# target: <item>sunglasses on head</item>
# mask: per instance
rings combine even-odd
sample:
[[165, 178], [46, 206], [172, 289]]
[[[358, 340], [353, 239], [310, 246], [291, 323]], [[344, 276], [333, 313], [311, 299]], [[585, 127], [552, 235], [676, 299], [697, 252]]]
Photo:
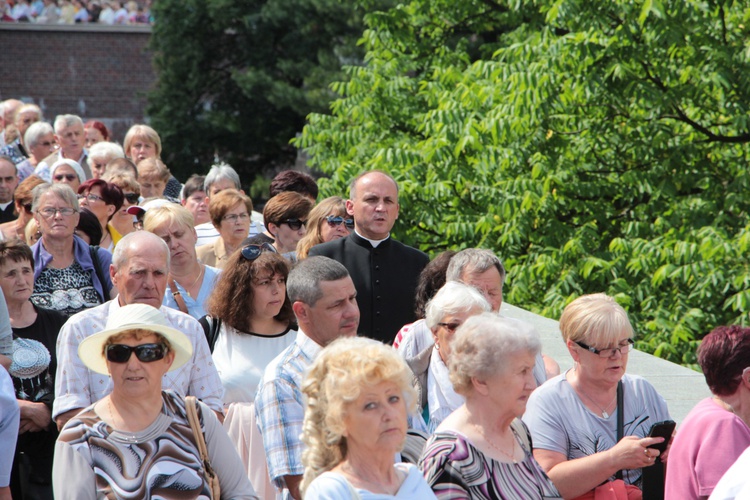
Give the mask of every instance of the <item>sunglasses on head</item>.
[[350, 218], [346, 219], [340, 216], [335, 216], [329, 215], [325, 219], [330, 227], [335, 227], [339, 226], [343, 223], [346, 228], [350, 230], [354, 228], [354, 220]]
[[111, 362], [116, 363], [127, 363], [131, 356], [131, 353], [135, 352], [136, 356], [139, 361], [147, 363], [157, 361], [162, 359], [166, 356], [167, 349], [164, 344], [150, 343], [136, 346], [131, 346], [120, 344], [113, 344], [106, 347], [106, 359]]
[[68, 182], [72, 182], [78, 177], [74, 174], [56, 174], [53, 178], [57, 181], [61, 181], [64, 179], [68, 181]]
[[291, 218], [293, 219], [288, 219], [281, 221], [281, 224], [286, 224], [293, 230], [299, 230], [301, 227], [306, 225], [307, 221], [303, 221], [299, 219], [295, 218]]
[[135, 193], [124, 193], [124, 198], [131, 204], [137, 204], [139, 201], [139, 196]]
[[243, 258], [249, 261], [253, 261], [259, 257], [264, 251], [269, 252], [276, 253], [276, 249], [270, 244], [266, 242], [260, 245], [252, 244], [248, 245], [241, 249], [241, 254]]

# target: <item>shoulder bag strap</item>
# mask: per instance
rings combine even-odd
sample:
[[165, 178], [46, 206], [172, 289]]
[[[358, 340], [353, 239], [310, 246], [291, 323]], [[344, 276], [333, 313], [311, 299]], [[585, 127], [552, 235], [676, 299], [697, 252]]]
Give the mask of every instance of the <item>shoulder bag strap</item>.
[[[619, 381], [617, 388], [617, 443], [623, 438], [624, 430], [624, 393], [622, 381]], [[623, 477], [622, 470], [618, 470], [616, 474], [616, 479], [622, 479]]]
[[186, 314], [189, 314], [188, 309], [184, 300], [181, 295], [181, 293], [177, 287], [176, 283], [173, 277], [169, 273], [168, 278], [168, 283], [170, 287], [173, 296], [177, 304], [180, 311]]
[[204, 435], [200, 425], [200, 421], [197, 411], [197, 400], [195, 396], [186, 396], [185, 401], [186, 415], [196, 442], [200, 456], [204, 469], [205, 477], [211, 489], [213, 499], [218, 500], [220, 497], [220, 491], [218, 477], [212, 467], [210, 461]]
[[[98, 257], [98, 252], [99, 246], [89, 245], [89, 249], [90, 255], [96, 276], [100, 283], [103, 293], [105, 292], [106, 286], [106, 281], [100, 268], [101, 266], [100, 261]], [[100, 295], [101, 301], [102, 299], [102, 304], [106, 302], [108, 298]]]

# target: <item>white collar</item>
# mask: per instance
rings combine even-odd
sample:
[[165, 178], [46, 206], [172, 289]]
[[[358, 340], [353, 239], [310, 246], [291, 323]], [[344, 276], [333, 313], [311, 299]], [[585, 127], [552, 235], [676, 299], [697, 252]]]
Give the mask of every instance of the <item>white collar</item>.
[[366, 240], [371, 244], [373, 248], [377, 248], [381, 243], [389, 239], [390, 235], [389, 233], [386, 237], [386, 238], [378, 240], [375, 240], [367, 238], [361, 235], [355, 228], [355, 234], [361, 238]]

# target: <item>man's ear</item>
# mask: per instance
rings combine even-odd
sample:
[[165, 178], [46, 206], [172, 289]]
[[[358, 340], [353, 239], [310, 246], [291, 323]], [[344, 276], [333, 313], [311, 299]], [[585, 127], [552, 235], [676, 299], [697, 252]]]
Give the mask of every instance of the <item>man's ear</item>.
[[295, 301], [292, 305], [293, 312], [297, 318], [298, 322], [308, 322], [308, 314], [307, 305], [300, 301]]
[[348, 215], [353, 216], [354, 214], [353, 201], [351, 200], [346, 200], [345, 205], [346, 207], [346, 211]]

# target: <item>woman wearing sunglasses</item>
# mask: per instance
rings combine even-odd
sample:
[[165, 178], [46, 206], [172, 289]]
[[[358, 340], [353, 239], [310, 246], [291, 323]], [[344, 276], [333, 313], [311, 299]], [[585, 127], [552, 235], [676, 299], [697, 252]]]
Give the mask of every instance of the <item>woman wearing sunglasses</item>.
[[301, 238], [305, 235], [308, 221], [308, 215], [314, 203], [305, 196], [299, 193], [290, 191], [281, 193], [273, 197], [266, 203], [263, 213], [267, 233], [274, 239], [273, 245], [278, 253], [284, 254], [292, 260], [296, 258], [294, 253]]
[[226, 419], [224, 424], [236, 445], [245, 464], [251, 481], [261, 498], [266, 498], [266, 492], [273, 498], [274, 489], [269, 482], [262, 441], [256, 423], [253, 403], [259, 382], [268, 363], [295, 341], [297, 334], [291, 304], [286, 294], [286, 281], [289, 271], [287, 260], [276, 253], [272, 245], [265, 243], [260, 245], [248, 245], [232, 255], [218, 280], [207, 305], [210, 316], [200, 320], [207, 332], [214, 362], [223, 384]]
[[[184, 399], [172, 391], [162, 391], [162, 378], [167, 372], [180, 367], [192, 356], [192, 343], [183, 333], [171, 327], [158, 309], [144, 304], [131, 304], [119, 308], [108, 318], [106, 329], [87, 338], [79, 346], [79, 357], [90, 370], [112, 376], [112, 392], [71, 419], [63, 428], [56, 444], [53, 472], [53, 488], [56, 499], [111, 498], [127, 499], [162, 498], [211, 498], [211, 491], [204, 474], [203, 465], [193, 432], [188, 422]], [[255, 498], [253, 490], [229, 439], [212, 411], [202, 403], [197, 404], [211, 466], [220, 478], [221, 498], [244, 499]]]
[[52, 165], [50, 172], [51, 183], [61, 183], [69, 185], [76, 193], [81, 183], [86, 180], [85, 174], [80, 164], [73, 160], [67, 159], [60, 159]]
[[123, 195], [123, 202], [121, 207], [113, 216], [109, 224], [109, 230], [115, 240], [117, 241], [127, 234], [135, 230], [134, 223], [134, 216], [128, 213], [128, 208], [138, 204], [140, 199], [140, 186], [132, 175], [124, 171], [118, 171], [111, 174], [109, 173], [105, 176], [105, 180], [113, 185], [119, 187]]
[[310, 211], [307, 222], [307, 232], [297, 245], [297, 260], [307, 258], [309, 250], [315, 245], [348, 236], [354, 227], [354, 220], [346, 211], [345, 201], [341, 197], [335, 196], [324, 199]]
[[110, 222], [115, 213], [122, 207], [124, 198], [123, 194], [119, 187], [100, 179], [91, 179], [82, 183], [78, 190], [78, 195], [79, 205], [83, 208], [89, 209], [96, 217], [102, 229], [102, 236], [99, 246], [112, 252], [117, 242], [122, 236], [118, 233], [116, 240], [114, 234], [110, 229]]

